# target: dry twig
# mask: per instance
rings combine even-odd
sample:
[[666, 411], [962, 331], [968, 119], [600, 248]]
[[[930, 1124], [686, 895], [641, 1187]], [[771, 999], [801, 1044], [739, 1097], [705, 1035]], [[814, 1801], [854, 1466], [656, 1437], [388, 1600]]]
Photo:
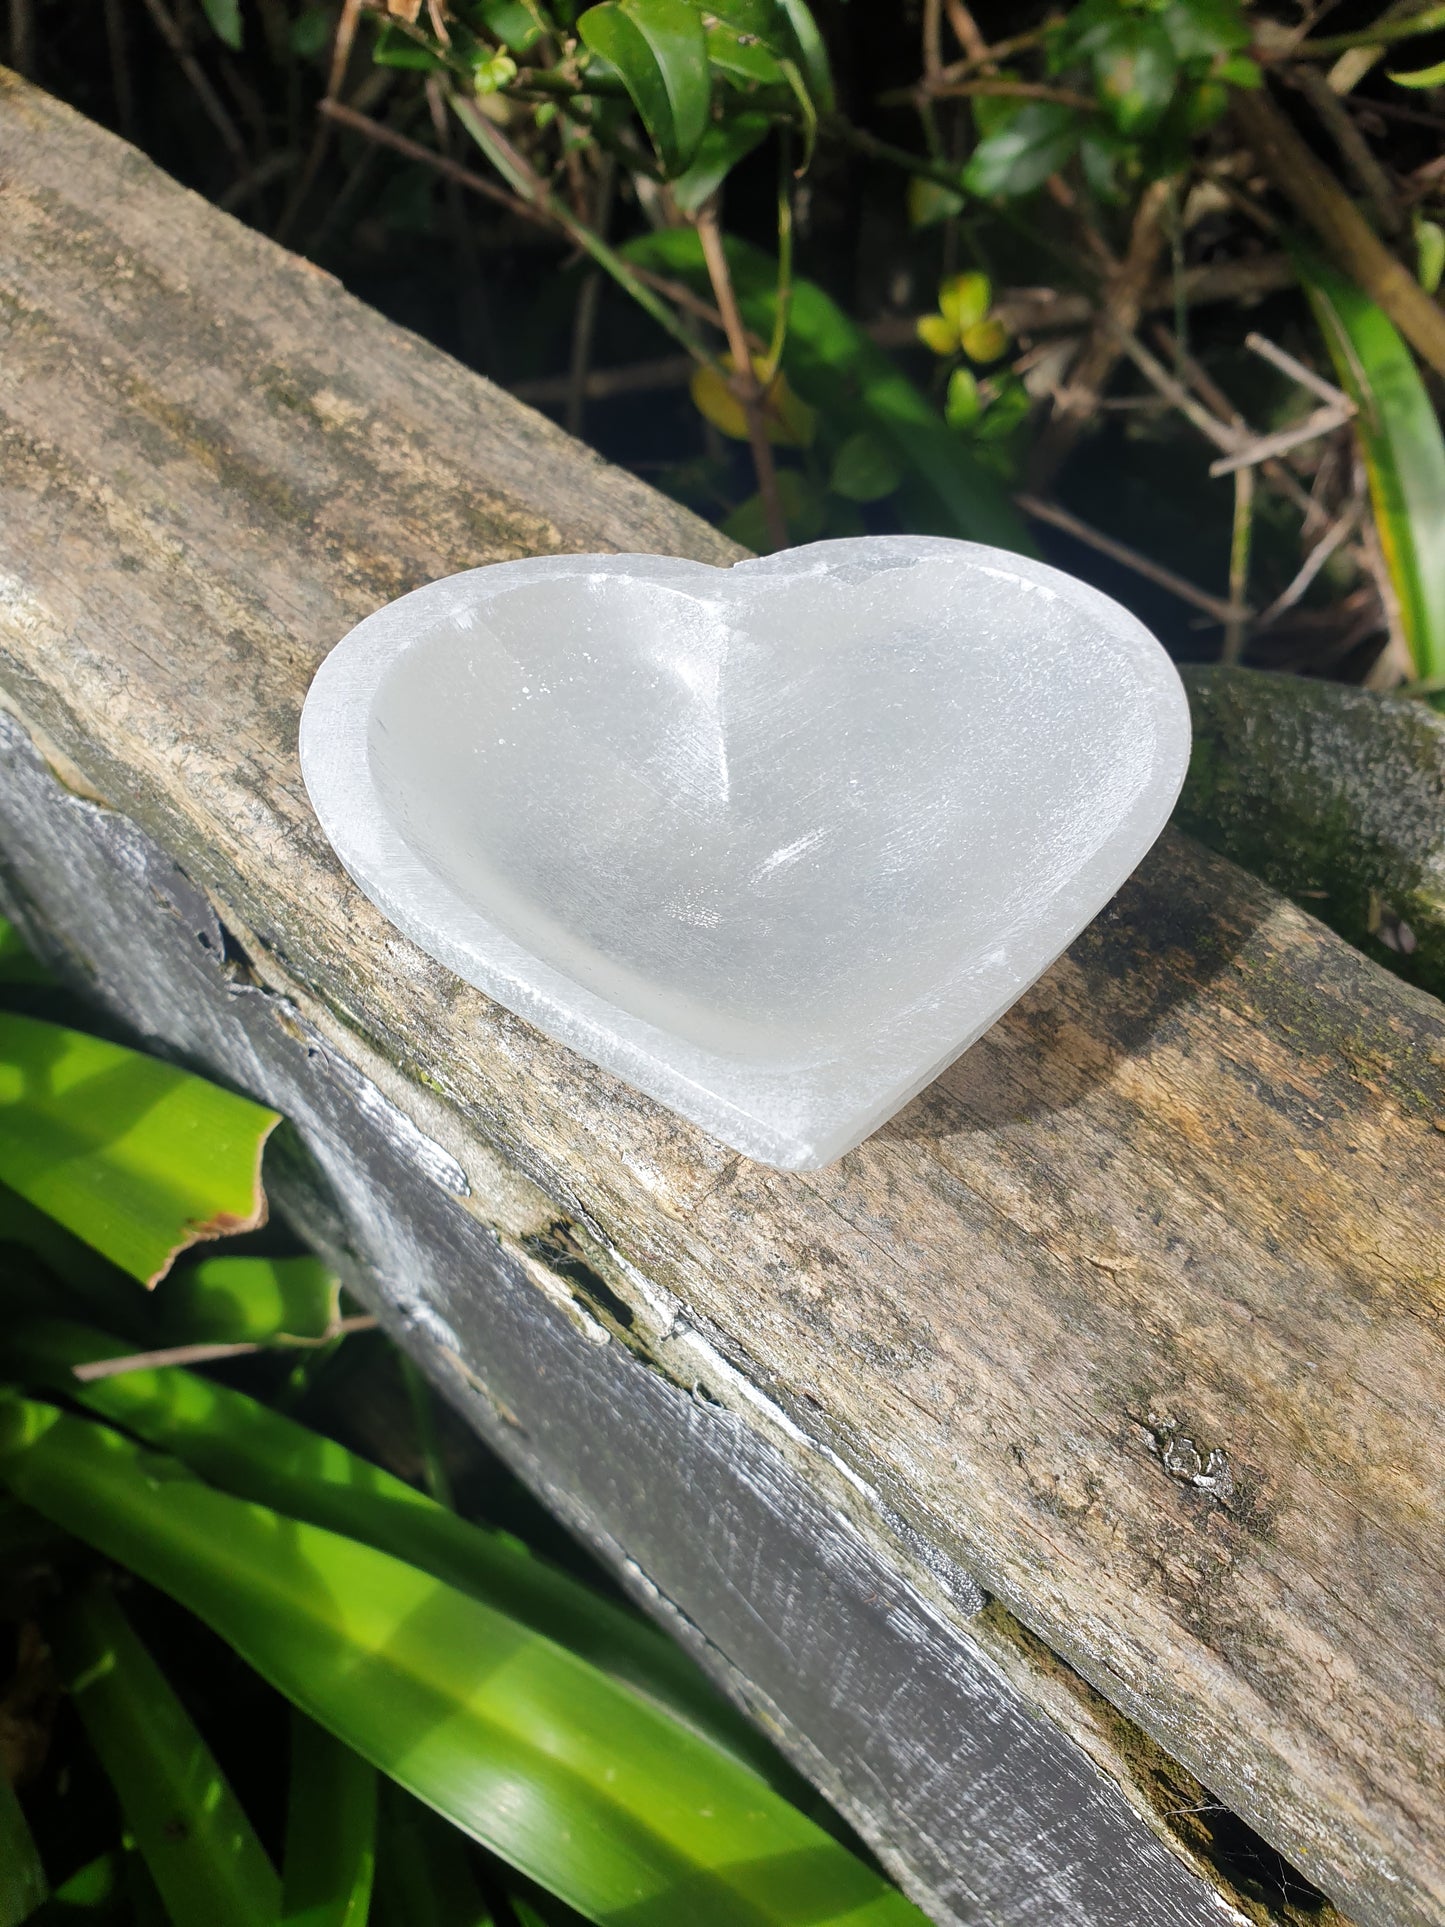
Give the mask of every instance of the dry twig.
[[1429, 365], [1445, 375], [1445, 313], [1389, 251], [1263, 88], [1255, 91], [1236, 90], [1232, 104], [1236, 122], [1260, 166], [1314, 230], [1337, 265], [1381, 307]]
[[1253, 611], [1246, 606], [1221, 600], [1135, 550], [1096, 530], [1059, 506], [1029, 494], [1020, 494], [1015, 498], [1020, 508], [1030, 516], [1058, 528], [1208, 614], [1221, 624], [1252, 619]]
[[754, 371], [749, 344], [733, 288], [714, 203], [710, 202], [698, 217], [698, 232], [733, 365], [732, 386], [742, 406], [769, 539], [775, 548], [786, 547], [789, 534], [767, 429], [763, 390]]

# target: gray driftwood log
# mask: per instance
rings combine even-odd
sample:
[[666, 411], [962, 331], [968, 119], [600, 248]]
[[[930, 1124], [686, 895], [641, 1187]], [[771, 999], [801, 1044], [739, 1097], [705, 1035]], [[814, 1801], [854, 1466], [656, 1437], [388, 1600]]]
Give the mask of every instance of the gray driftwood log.
[[[633, 548], [728, 559], [718, 535], [161, 175], [135, 152], [10, 78], [0, 88], [0, 794], [6, 901], [45, 948], [150, 1040], [282, 1107], [293, 1121], [271, 1188], [484, 1432], [825, 1787], [939, 1921], [1171, 1927], [1236, 1918], [1413, 1926], [1445, 1919], [1445, 1427], [1445, 1026], [1441, 1011], [1226, 864], [1168, 836], [1116, 902], [1000, 1026], [875, 1139], [828, 1171], [782, 1176], [733, 1157], [450, 978], [391, 930], [341, 874], [307, 806], [294, 757], [299, 702], [320, 656], [362, 612], [431, 576], [524, 552]], [[1266, 1840], [1331, 1897], [1281, 1876]]]

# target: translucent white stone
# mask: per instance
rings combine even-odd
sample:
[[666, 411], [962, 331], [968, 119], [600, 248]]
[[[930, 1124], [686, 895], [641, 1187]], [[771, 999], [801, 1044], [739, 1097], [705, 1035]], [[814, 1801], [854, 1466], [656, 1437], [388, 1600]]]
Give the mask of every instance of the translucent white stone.
[[826, 1164], [873, 1131], [993, 1023], [1110, 898], [1162, 830], [1184, 777], [1190, 738], [1187, 702], [1169, 658], [1138, 621], [1107, 597], [1042, 564], [960, 541], [906, 537], [824, 542], [725, 569], [653, 556], [557, 556], [494, 565], [431, 584], [369, 616], [332, 651], [312, 684], [301, 724], [301, 766], [322, 827], [358, 886], [422, 948], [507, 1007], [752, 1158], [795, 1170]]

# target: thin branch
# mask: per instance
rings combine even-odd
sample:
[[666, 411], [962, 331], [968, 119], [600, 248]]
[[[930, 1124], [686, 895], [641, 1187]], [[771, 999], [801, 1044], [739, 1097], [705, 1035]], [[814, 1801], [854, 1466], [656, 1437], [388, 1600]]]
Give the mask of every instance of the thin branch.
[[970, 10], [963, 0], [945, 0], [945, 9], [950, 27], [966, 58], [978, 64], [996, 64], [995, 59]]
[[[1090, 97], [1067, 88], [1001, 77], [981, 76], [956, 82], [941, 81], [931, 86], [924, 84], [908, 92], [910, 97], [923, 92], [930, 99], [985, 97], [1040, 101], [1064, 105], [1079, 112], [1098, 113], [1098, 103]], [[883, 96], [879, 104], [889, 104], [889, 97]]]
[[135, 98], [128, 51], [128, 38], [122, 0], [105, 0], [104, 11], [105, 26], [118, 126], [125, 139], [133, 139], [135, 128]]
[[[1248, 424], [1230, 399], [1200, 364], [1188, 354], [1163, 324], [1154, 324], [1154, 336], [1201, 401], [1215, 412], [1217, 419], [1244, 437], [1251, 433]], [[1319, 519], [1318, 505], [1287, 466], [1275, 459], [1262, 465], [1262, 474], [1272, 487], [1291, 501], [1301, 514], [1306, 533]]]
[[539, 218], [552, 220], [632, 297], [635, 302], [703, 365], [716, 366], [712, 356], [676, 312], [656, 295], [641, 275], [571, 210], [523, 156], [472, 102], [453, 94], [448, 97], [455, 115], [520, 198]]
[[[1445, 312], [1421, 287], [1412, 274], [1388, 250], [1282, 112], [1263, 90], [1236, 90], [1232, 99], [1235, 119], [1259, 165], [1315, 231], [1338, 266], [1381, 307], [1421, 355], [1439, 373], [1445, 374]], [[1445, 8], [1436, 9], [1445, 21]]]
[[[608, 369], [593, 369], [586, 374], [582, 392], [587, 401], [609, 400], [624, 396], [687, 386], [696, 366], [694, 357], [679, 355]], [[544, 377], [508, 384], [509, 392], [519, 399], [538, 406], [566, 404], [572, 392], [572, 377], [568, 374]]]
[[1445, 28], [1445, 5], [1436, 5], [1396, 18], [1381, 18], [1367, 29], [1345, 34], [1303, 40], [1293, 48], [1290, 57], [1294, 59], [1330, 58], [1353, 49], [1376, 48]]
[[1341, 158], [1360, 191], [1368, 198], [1381, 230], [1392, 239], [1399, 239], [1408, 227], [1404, 211], [1389, 175], [1377, 160], [1356, 123], [1319, 68], [1305, 65], [1298, 70], [1297, 84], [1337, 148]]
[[1254, 626], [1256, 635], [1271, 626], [1301, 599], [1330, 558], [1359, 526], [1365, 505], [1363, 496], [1356, 496], [1313, 546], [1298, 572], [1285, 589], [1258, 617]]
[[325, 116], [338, 101], [344, 84], [362, 7], [362, 0], [343, 0], [332, 45], [326, 94], [317, 111], [321, 116], [299, 176], [281, 211], [272, 236], [279, 242], [285, 242], [306, 202], [328, 151], [332, 131]]
[[9, 0], [9, 63], [16, 72], [27, 78], [33, 78], [35, 69], [35, 42], [34, 19], [32, 0]]
[[547, 227], [555, 226], [550, 218], [522, 199], [460, 164], [329, 97], [318, 104], [318, 113], [326, 119], [360, 133], [377, 144], [430, 167], [444, 177], [521, 217]]
[[190, 52], [183, 34], [162, 0], [143, 0], [147, 10], [170, 51], [180, 66], [207, 116], [237, 163], [243, 170], [249, 163], [248, 150], [233, 120], [198, 62]]
[[1225, 625], [1236, 619], [1247, 620], [1253, 616], [1253, 610], [1217, 598], [1133, 549], [1092, 528], [1064, 509], [1031, 495], [1023, 494], [1015, 498], [1020, 508], [1031, 517], [1056, 527], [1210, 615], [1216, 621]]
[[316, 1349], [348, 1334], [375, 1329], [378, 1322], [374, 1316], [359, 1314], [334, 1320], [324, 1334], [314, 1338], [280, 1334], [265, 1342], [189, 1344], [93, 1360], [72, 1367], [72, 1374], [77, 1381], [88, 1383], [143, 1370], [186, 1367], [277, 1349]]
[[1258, 332], [1253, 330], [1245, 339], [1246, 348], [1267, 361], [1314, 394], [1330, 407], [1349, 415], [1355, 412], [1354, 404], [1345, 393], [1308, 366]]
[[788, 528], [767, 428], [763, 390], [754, 371], [748, 341], [739, 310], [713, 201], [698, 216], [697, 228], [709, 276], [722, 320], [733, 365], [732, 387], [743, 408], [750, 447], [770, 543], [776, 550], [788, 546]]
[[[1243, 467], [1235, 474], [1235, 490], [1229, 573], [1229, 602], [1241, 612], [1246, 604], [1254, 518], [1255, 475], [1253, 468]], [[1245, 621], [1242, 613], [1231, 616], [1225, 627], [1219, 660], [1226, 664], [1236, 664], [1242, 656], [1245, 636]]]
[[1127, 254], [1106, 281], [1097, 318], [1067, 378], [1066, 385], [1032, 454], [1031, 481], [1035, 488], [1045, 486], [1058, 471], [1081, 436], [1129, 338], [1138, 325], [1165, 246], [1164, 219], [1170, 200], [1171, 182], [1157, 179], [1144, 190], [1134, 216]]
[[1210, 465], [1209, 474], [1213, 478], [1236, 473], [1282, 455], [1347, 425], [1353, 412], [1348, 414], [1336, 409], [1325, 408], [1316, 411], [1302, 422], [1260, 438], [1248, 445], [1221, 457]]
[[942, 53], [942, 9], [941, 0], [924, 0], [922, 27], [922, 54], [925, 77], [930, 81], [936, 81], [941, 74], [943, 66]]

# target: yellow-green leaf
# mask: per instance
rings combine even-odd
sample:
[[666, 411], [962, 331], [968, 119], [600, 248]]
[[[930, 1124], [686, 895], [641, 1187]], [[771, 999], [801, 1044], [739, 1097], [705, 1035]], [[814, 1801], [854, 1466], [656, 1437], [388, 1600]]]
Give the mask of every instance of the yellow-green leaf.
[[987, 275], [977, 271], [961, 273], [947, 278], [941, 285], [939, 295], [939, 311], [959, 336], [982, 321], [988, 312], [992, 297], [991, 281]]
[[0, 1013], [0, 1180], [141, 1282], [153, 1285], [180, 1251], [198, 1240], [254, 1228], [265, 1220], [265, 1201], [260, 1178], [261, 1152], [279, 1114], [158, 1059], [71, 1029], [12, 1013]]

